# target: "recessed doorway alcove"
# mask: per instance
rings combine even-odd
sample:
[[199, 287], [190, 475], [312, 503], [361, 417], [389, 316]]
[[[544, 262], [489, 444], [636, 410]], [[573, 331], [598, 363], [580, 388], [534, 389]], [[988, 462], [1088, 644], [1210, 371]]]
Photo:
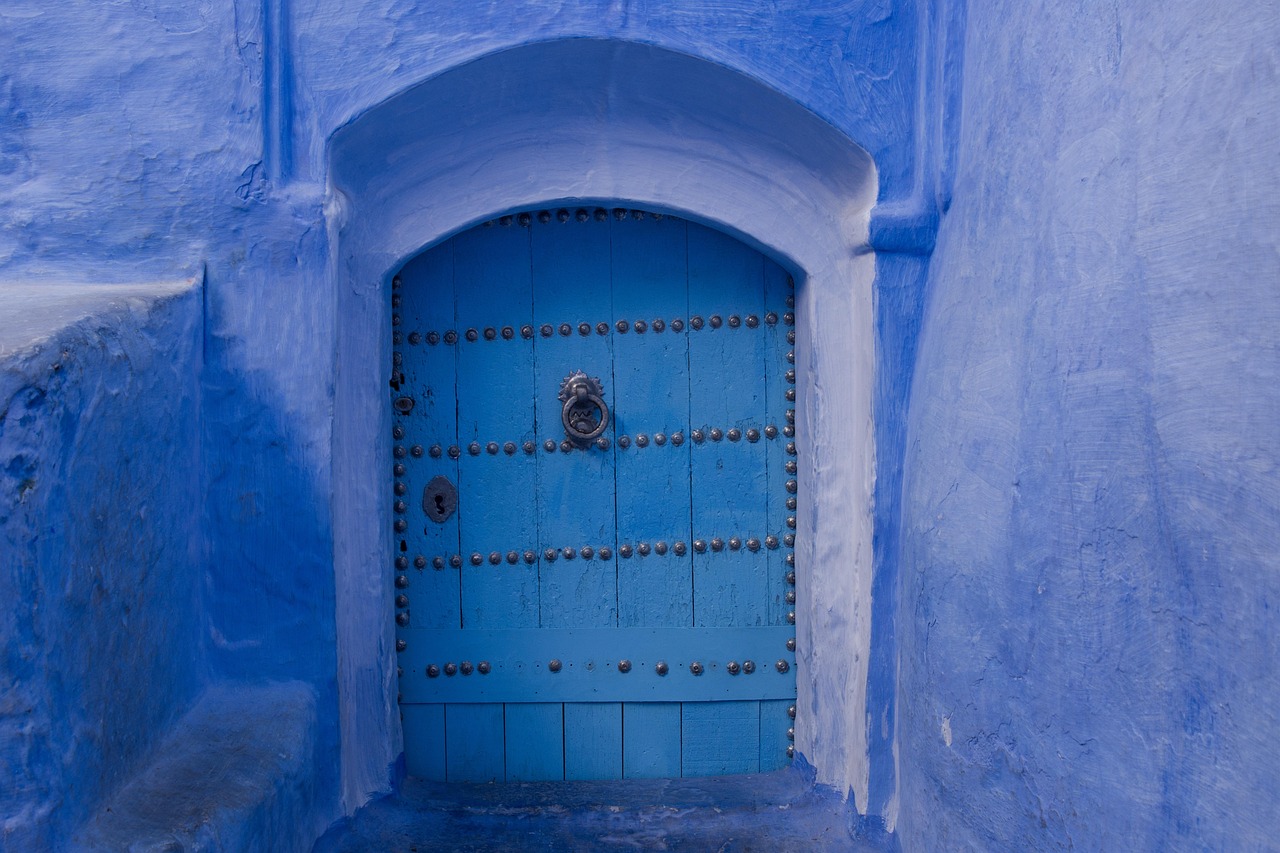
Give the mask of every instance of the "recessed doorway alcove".
[[587, 204], [661, 211], [727, 234], [774, 259], [795, 280], [796, 441], [800, 449], [796, 542], [798, 659], [796, 749], [817, 769], [818, 779], [867, 802], [866, 671], [870, 638], [873, 330], [871, 292], [875, 260], [867, 245], [868, 216], [877, 192], [875, 167], [863, 148], [786, 97], [751, 78], [701, 59], [636, 43], [580, 39], [534, 44], [482, 57], [420, 83], [357, 117], [330, 140], [332, 249], [330, 274], [338, 297], [338, 376], [335, 392], [335, 558], [344, 795], [348, 811], [385, 786], [403, 747], [397, 693], [392, 497], [388, 485], [393, 423], [386, 393], [392, 376], [391, 293], [393, 275], [412, 257], [479, 223], [533, 209], [574, 209]]

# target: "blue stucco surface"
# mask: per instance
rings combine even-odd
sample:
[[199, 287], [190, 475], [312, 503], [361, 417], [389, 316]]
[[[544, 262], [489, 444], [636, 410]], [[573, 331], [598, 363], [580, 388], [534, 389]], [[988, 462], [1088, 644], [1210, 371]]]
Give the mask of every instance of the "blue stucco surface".
[[[801, 288], [802, 441], [830, 439], [824, 423], [874, 416], [874, 469], [863, 446], [817, 458], [800, 480], [836, 484], [803, 518], [814, 576], [799, 621], [814, 676], [797, 735], [860, 826], [894, 829], [904, 849], [1266, 849], [1275, 845], [1279, 674], [1273, 656], [1280, 514], [1278, 173], [1280, 12], [1270, 3], [969, 4], [961, 0], [477, 3], [138, 0], [86, 6], [7, 0], [1, 12], [0, 151], [0, 593], [13, 603], [0, 618], [0, 773], [0, 850], [53, 849], [154, 761], [167, 732], [207, 732], [185, 716], [208, 687], [301, 681], [316, 709], [279, 733], [314, 756], [313, 785], [275, 811], [244, 809], [244, 838], [282, 837], [282, 847], [393, 788], [398, 752], [390, 607], [376, 574], [385, 509], [355, 475], [390, 439], [360, 432], [387, 369], [386, 331], [374, 309], [391, 268], [421, 246], [507, 206], [557, 200], [554, 187], [613, 189], [727, 229], [795, 269], [849, 288]], [[518, 122], [490, 109], [521, 86], [466, 93], [437, 84], [488, 68], [517, 81], [524, 60], [562, 87], [580, 67], [589, 93], [625, 110], [589, 123], [555, 92], [527, 98]], [[364, 162], [340, 141], [393, 130], [397, 108], [448, 106], [428, 115], [439, 147], [410, 156], [390, 143]], [[692, 164], [696, 150], [672, 106], [697, 110], [720, 167], [767, 175], [735, 183], [692, 165], [670, 176], [659, 168], [665, 126], [674, 163]], [[861, 523], [844, 509], [872, 495], [867, 561], [816, 546]], [[572, 176], [574, 132], [603, 140], [590, 154], [603, 165]], [[752, 114], [680, 84], [726, 79]], [[587, 63], [579, 41], [605, 45], [614, 60]], [[459, 196], [397, 194], [408, 183]], [[508, 137], [478, 138], [478, 116]]]

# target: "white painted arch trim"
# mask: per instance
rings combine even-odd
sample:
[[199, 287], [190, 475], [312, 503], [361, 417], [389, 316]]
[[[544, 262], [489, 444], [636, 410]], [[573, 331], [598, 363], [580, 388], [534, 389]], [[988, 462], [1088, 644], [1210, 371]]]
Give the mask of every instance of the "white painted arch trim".
[[390, 459], [390, 418], [385, 396], [390, 366], [389, 278], [407, 258], [463, 229], [512, 210], [596, 201], [667, 211], [730, 233], [784, 264], [797, 279], [797, 436], [801, 460], [797, 547], [799, 688], [796, 746], [817, 768], [819, 781], [853, 793], [860, 807], [868, 801], [866, 690], [869, 653], [874, 455], [872, 423], [874, 258], [866, 243], [877, 183], [873, 160], [860, 146], [789, 99], [748, 76], [705, 60], [633, 42], [575, 39], [526, 45], [458, 65], [371, 108], [334, 134], [330, 142], [332, 280], [337, 292], [338, 352], [334, 431], [335, 555], [344, 809], [350, 812], [389, 786], [388, 770], [402, 749], [397, 709], [386, 461]]

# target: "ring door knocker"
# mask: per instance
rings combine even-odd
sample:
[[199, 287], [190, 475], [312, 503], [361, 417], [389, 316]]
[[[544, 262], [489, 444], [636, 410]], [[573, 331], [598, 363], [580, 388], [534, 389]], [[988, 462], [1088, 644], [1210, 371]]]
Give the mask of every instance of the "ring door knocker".
[[609, 423], [610, 413], [603, 397], [603, 388], [598, 378], [593, 378], [580, 371], [575, 371], [562, 382], [559, 398], [563, 402], [562, 421], [567, 439], [579, 445], [585, 446], [603, 434]]

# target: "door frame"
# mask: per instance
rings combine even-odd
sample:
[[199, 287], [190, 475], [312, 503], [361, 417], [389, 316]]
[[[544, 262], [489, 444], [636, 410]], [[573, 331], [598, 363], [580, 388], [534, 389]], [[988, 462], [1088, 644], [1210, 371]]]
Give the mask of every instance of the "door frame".
[[771, 257], [791, 273], [796, 281], [797, 440], [801, 461], [796, 552], [798, 662], [796, 748], [816, 769], [818, 779], [866, 803], [869, 771], [866, 690], [871, 628], [874, 338], [872, 295], [876, 259], [868, 244], [869, 214], [877, 195], [877, 171], [865, 149], [799, 105], [753, 78], [699, 58], [632, 42], [573, 38], [495, 52], [437, 75], [364, 112], [329, 140], [330, 281], [337, 293], [337, 360], [334, 419], [334, 539], [343, 804], [348, 813], [394, 782], [403, 745], [398, 713], [388, 478], [392, 444], [386, 390], [390, 375], [390, 278], [408, 258], [470, 226], [519, 209], [595, 204], [662, 210], [725, 232]]

